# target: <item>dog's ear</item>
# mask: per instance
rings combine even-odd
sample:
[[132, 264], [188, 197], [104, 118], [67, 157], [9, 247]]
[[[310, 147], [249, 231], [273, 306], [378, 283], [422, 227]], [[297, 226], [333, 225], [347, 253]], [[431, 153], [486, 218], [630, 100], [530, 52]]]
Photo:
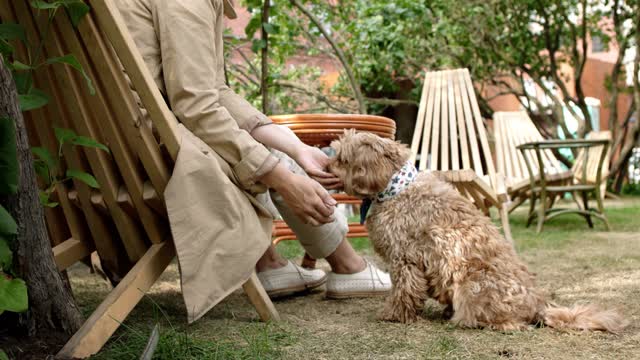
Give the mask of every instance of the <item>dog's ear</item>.
[[394, 141], [390, 139], [380, 139], [383, 140], [379, 142], [382, 148], [380, 151], [382, 155], [391, 161], [391, 163], [397, 166], [402, 166], [409, 158], [411, 153], [409, 148], [404, 144], [398, 141]]
[[383, 174], [383, 172], [371, 171], [371, 167], [366, 165], [358, 166], [352, 169], [351, 174], [349, 178], [350, 182], [349, 186], [355, 194], [367, 197], [376, 194], [381, 191], [387, 186], [388, 180]]

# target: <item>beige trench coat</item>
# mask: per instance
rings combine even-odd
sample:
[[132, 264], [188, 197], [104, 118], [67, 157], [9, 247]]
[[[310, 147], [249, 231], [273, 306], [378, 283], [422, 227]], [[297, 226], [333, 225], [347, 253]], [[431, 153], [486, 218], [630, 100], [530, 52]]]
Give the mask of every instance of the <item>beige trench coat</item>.
[[182, 292], [187, 309], [189, 322], [195, 321], [248, 279], [258, 259], [268, 246], [270, 241], [272, 216], [257, 199], [258, 194], [266, 192], [266, 188], [257, 181], [262, 175], [272, 170], [279, 160], [249, 134], [255, 128], [272, 122], [226, 86], [224, 77], [223, 34], [223, 15], [235, 16], [230, 0], [117, 0], [119, 8], [152, 76], [181, 124], [181, 146], [174, 172], [165, 192], [166, 202], [181, 271]]

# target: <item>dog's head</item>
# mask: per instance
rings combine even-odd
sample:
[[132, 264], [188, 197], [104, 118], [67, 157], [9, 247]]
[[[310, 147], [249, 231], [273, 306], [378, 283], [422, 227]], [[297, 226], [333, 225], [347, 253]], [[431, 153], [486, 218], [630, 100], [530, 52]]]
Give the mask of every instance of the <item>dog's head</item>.
[[364, 198], [371, 197], [385, 189], [393, 174], [403, 167], [410, 155], [409, 149], [404, 144], [369, 133], [357, 133], [352, 129], [344, 132], [340, 139], [332, 142], [331, 147], [335, 150], [336, 154], [329, 165], [328, 169], [343, 181], [345, 193]]

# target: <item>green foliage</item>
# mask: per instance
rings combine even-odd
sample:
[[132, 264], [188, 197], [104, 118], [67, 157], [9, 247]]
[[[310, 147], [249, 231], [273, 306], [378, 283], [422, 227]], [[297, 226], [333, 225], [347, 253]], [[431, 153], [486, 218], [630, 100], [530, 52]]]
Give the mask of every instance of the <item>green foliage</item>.
[[27, 310], [28, 304], [27, 288], [25, 282], [21, 279], [16, 278], [10, 279], [1, 274], [0, 275], [0, 312], [6, 311], [17, 312], [23, 312]]
[[[30, 6], [48, 12], [49, 23], [43, 32], [43, 38], [33, 54], [25, 30], [20, 24], [6, 23], [0, 24], [0, 54], [4, 63], [12, 72], [18, 92], [18, 101], [22, 111], [28, 111], [40, 108], [48, 104], [49, 98], [47, 94], [33, 86], [33, 72], [44, 66], [60, 64], [70, 66], [83, 75], [91, 94], [96, 94], [92, 82], [75, 56], [71, 54], [47, 59], [43, 61], [39, 59], [51, 25], [57, 11], [61, 8], [65, 9], [73, 25], [77, 26], [81, 20], [89, 11], [89, 7], [81, 0], [58, 0], [52, 1], [32, 0]], [[46, 190], [42, 191], [40, 195], [41, 202], [47, 206], [54, 206], [58, 204], [49, 202], [48, 198], [58, 183], [72, 179], [77, 179], [97, 189], [98, 183], [92, 175], [73, 169], [67, 169], [66, 178], [59, 179], [57, 167], [64, 145], [89, 147], [108, 151], [107, 147], [92, 139], [77, 135], [72, 130], [56, 129], [56, 135], [60, 145], [56, 159], [47, 149], [35, 147], [32, 151], [36, 158], [34, 163], [36, 172], [47, 186]], [[12, 216], [0, 204], [0, 313], [5, 311], [20, 312], [26, 311], [28, 307], [28, 296], [24, 280], [7, 275], [12, 272], [13, 255], [9, 245], [18, 232], [18, 227]], [[16, 194], [18, 187], [18, 178], [19, 168], [15, 138], [15, 127], [13, 119], [0, 118], [0, 194], [5, 195]], [[17, 59], [14, 52], [15, 48], [12, 42], [22, 42], [27, 49], [28, 59]], [[8, 357], [0, 349], [0, 359]]]
[[0, 360], [9, 360], [8, 356], [6, 354], [1, 348], [0, 350]]

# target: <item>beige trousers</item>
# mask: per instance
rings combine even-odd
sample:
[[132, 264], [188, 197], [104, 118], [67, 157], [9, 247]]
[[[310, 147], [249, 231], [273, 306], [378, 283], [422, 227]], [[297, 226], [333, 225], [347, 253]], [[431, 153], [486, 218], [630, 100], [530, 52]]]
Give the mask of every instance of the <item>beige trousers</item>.
[[[316, 227], [302, 222], [289, 208], [282, 198], [277, 192], [270, 190], [267, 196], [259, 196], [258, 199], [265, 202], [264, 206], [273, 211], [273, 204], [281, 217], [294, 232], [307, 254], [316, 259], [324, 258], [333, 253], [346, 236], [348, 230], [348, 226], [346, 216], [340, 209], [336, 208], [334, 216], [336, 221]], [[272, 150], [272, 154], [279, 159], [281, 163], [297, 174], [307, 176], [305, 172], [295, 161], [285, 154], [276, 150]]]

